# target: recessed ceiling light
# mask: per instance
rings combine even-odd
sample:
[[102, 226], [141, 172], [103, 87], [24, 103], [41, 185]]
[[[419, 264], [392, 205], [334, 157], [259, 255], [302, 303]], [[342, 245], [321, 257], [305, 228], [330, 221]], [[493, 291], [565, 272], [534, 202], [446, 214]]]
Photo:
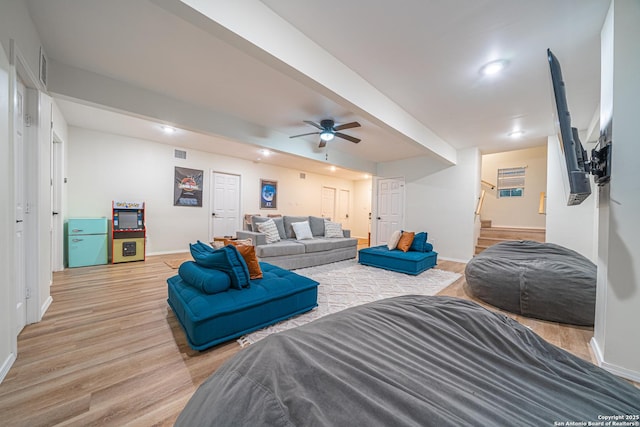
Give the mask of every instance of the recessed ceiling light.
[[260, 153], [266, 157], [270, 156], [271, 152], [267, 149], [262, 149], [258, 151], [260, 152]]
[[519, 138], [523, 136], [525, 132], [522, 130], [515, 130], [513, 131], [508, 133], [507, 135], [512, 138]]
[[163, 132], [167, 134], [172, 134], [176, 132], [176, 129], [172, 127], [167, 125], [163, 125], [162, 128]]
[[368, 179], [372, 177], [368, 174], [365, 174], [364, 177], [366, 179]]
[[495, 60], [487, 63], [480, 68], [480, 74], [487, 76], [494, 75], [499, 73], [508, 66], [508, 61], [504, 59], [498, 59], [500, 60]]
[[333, 172], [334, 172], [338, 169], [334, 166], [330, 166], [330, 170]]

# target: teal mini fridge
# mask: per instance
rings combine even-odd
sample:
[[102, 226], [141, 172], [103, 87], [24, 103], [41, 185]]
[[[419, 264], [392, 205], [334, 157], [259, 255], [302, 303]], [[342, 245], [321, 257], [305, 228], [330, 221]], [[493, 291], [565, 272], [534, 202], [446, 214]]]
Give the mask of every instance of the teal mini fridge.
[[108, 225], [107, 218], [74, 218], [67, 221], [67, 237], [68, 267], [78, 267], [96, 265], [107, 264], [108, 260]]

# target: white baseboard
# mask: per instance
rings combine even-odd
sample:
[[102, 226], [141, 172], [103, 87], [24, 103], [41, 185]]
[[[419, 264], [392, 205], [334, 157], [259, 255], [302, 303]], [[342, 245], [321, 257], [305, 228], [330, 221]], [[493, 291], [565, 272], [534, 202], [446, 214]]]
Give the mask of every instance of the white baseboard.
[[633, 371], [604, 361], [602, 353], [598, 344], [594, 336], [590, 341], [590, 346], [594, 354], [596, 360], [596, 364], [600, 367], [604, 369], [617, 376], [636, 382], [640, 382], [640, 372]]
[[16, 359], [16, 354], [12, 351], [7, 357], [0, 368], [0, 384], [3, 381]]
[[467, 263], [471, 260], [469, 259], [460, 259], [448, 257], [441, 257], [439, 254], [438, 256], [438, 260], [444, 260], [463, 263]]
[[175, 254], [188, 253], [190, 252], [189, 249], [185, 249], [185, 250], [165, 251], [154, 252], [148, 253], [145, 255], [148, 256], [164, 255]]
[[51, 296], [49, 296], [42, 305], [40, 311], [40, 315], [39, 319], [40, 321], [50, 306], [53, 300]]

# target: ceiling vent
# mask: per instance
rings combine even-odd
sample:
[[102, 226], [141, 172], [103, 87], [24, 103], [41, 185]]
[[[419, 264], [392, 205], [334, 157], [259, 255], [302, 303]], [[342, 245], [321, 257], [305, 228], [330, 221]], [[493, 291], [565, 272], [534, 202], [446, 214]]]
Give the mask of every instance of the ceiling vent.
[[186, 159], [187, 155], [187, 152], [184, 150], [175, 149], [174, 152], [174, 157], [180, 159]]
[[302, 179], [306, 179], [306, 174], [301, 172], [300, 174], [299, 172], [299, 178]]

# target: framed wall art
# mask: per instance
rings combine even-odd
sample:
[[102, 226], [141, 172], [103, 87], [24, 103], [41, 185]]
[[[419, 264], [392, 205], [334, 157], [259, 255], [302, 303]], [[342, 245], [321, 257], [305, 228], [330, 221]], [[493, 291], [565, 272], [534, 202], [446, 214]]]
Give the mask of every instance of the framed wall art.
[[277, 181], [261, 179], [260, 182], [260, 209], [277, 209]]
[[175, 167], [174, 192], [174, 206], [181, 206], [202, 207], [203, 173], [203, 171], [180, 167]]

